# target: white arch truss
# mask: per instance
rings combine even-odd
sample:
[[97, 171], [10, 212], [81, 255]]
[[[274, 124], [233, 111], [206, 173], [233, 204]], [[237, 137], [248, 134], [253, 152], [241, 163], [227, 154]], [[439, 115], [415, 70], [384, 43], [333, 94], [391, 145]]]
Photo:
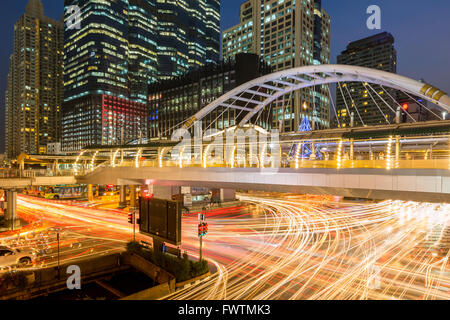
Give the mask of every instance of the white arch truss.
[[363, 67], [344, 65], [318, 65], [295, 68], [274, 73], [253, 80], [233, 89], [208, 105], [184, 123], [183, 128], [187, 129], [191, 127], [195, 121], [199, 121], [218, 108], [227, 108], [239, 110], [247, 113], [238, 126], [244, 126], [250, 119], [261, 111], [268, 105], [281, 97], [294, 91], [315, 86], [344, 82], [357, 82], [368, 83], [388, 87], [406, 92], [429, 101], [435, 104], [450, 113], [450, 97], [444, 92], [430, 85], [399, 75], [383, 71]]

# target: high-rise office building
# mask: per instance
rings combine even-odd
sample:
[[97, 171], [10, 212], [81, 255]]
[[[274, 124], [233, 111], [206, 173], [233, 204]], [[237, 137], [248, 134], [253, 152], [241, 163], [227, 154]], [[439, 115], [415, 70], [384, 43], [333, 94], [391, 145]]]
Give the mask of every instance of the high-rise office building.
[[[129, 0], [105, 1], [77, 0], [66, 0], [64, 6], [75, 5], [81, 9], [81, 18], [80, 29], [66, 27], [65, 32], [64, 59], [64, 98], [62, 128], [62, 147], [64, 151], [78, 150], [87, 145], [93, 145], [116, 144], [136, 136], [139, 125], [145, 126], [145, 104], [130, 100], [129, 69]], [[72, 13], [65, 9], [65, 21], [69, 21]]]
[[[241, 52], [258, 53], [275, 71], [315, 64], [328, 64], [330, 60], [330, 18], [321, 5], [321, 0], [307, 0], [303, 1], [283, 0], [248, 0], [241, 5], [240, 18], [240, 23], [224, 31], [223, 37], [222, 52], [224, 59], [230, 58], [235, 54]], [[280, 99], [271, 106], [273, 114], [273, 126], [283, 131], [296, 131], [299, 127], [303, 118], [307, 117], [312, 122], [314, 127], [329, 127], [330, 115], [330, 100], [328, 89], [324, 86], [319, 86], [302, 90], [293, 94], [285, 96]]]
[[[123, 144], [147, 135], [147, 89], [149, 84], [160, 79], [169, 79], [213, 61], [219, 61], [220, 35], [219, 27], [220, 13], [220, 0], [161, 1], [151, 0], [127, 0], [105, 1], [83, 0], [65, 0], [65, 6], [77, 5], [81, 11], [81, 29], [65, 29], [65, 84], [63, 114], [63, 127], [62, 150], [67, 151], [76, 151], [87, 145], [110, 145]], [[67, 9], [65, 18], [69, 19], [71, 13]]]
[[156, 0], [129, 0], [129, 8], [128, 27], [129, 33], [128, 37], [129, 45], [128, 49], [129, 51], [129, 76], [130, 98], [141, 103], [146, 103], [147, 97], [147, 88], [148, 84], [157, 80], [158, 64], [157, 48], [158, 32], [158, 26]]
[[222, 41], [222, 56], [224, 60], [232, 59], [237, 54], [242, 52], [259, 54], [260, 50], [259, 49], [258, 38], [259, 40], [258, 32], [261, 29], [257, 27], [259, 19], [258, 18], [260, 11], [258, 6], [259, 0], [248, 0], [241, 4], [240, 11], [240, 23], [224, 31]]
[[158, 65], [159, 78], [163, 80], [182, 75], [191, 69], [202, 66], [209, 63], [215, 63], [219, 61], [220, 55], [220, 0], [188, 0], [186, 1], [177, 0], [173, 1], [158, 1], [157, 5], [158, 9], [158, 32], [160, 36], [158, 44]]
[[[374, 85], [366, 85], [356, 82], [350, 82], [348, 83], [342, 83], [337, 85], [336, 109], [337, 113], [336, 125], [343, 127], [349, 126], [351, 121], [351, 113], [354, 113], [354, 126], [386, 124], [393, 121], [395, 117], [395, 113], [389, 108], [383, 100], [393, 105], [395, 111], [398, 105], [392, 100], [396, 99], [396, 94], [395, 90]], [[346, 49], [337, 58], [338, 64], [361, 66], [389, 72], [396, 73], [397, 67], [397, 54], [394, 45], [394, 37], [386, 31], [360, 40], [349, 43]]]
[[58, 142], [60, 137], [60, 111], [63, 95], [63, 22], [55, 20], [45, 16], [43, 6], [40, 0], [29, 0], [24, 13], [14, 25], [14, 50], [10, 58], [10, 67], [8, 77], [8, 86], [6, 94], [6, 144], [7, 154], [10, 159], [22, 153], [33, 154], [47, 154], [47, 144]]

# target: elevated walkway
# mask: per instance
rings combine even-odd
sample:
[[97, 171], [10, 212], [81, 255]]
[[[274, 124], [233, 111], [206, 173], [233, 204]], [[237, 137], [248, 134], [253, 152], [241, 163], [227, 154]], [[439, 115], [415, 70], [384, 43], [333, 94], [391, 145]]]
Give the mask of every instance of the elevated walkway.
[[74, 176], [55, 176], [53, 177], [45, 177], [23, 178], [0, 178], [0, 189], [22, 189], [31, 186], [64, 185], [75, 184], [76, 180]]
[[108, 168], [104, 166], [84, 176], [77, 177], [77, 183], [86, 184], [146, 185], [146, 184], [237, 189], [239, 189], [308, 194], [329, 194], [341, 196], [374, 199], [388, 199], [399, 200], [450, 203], [450, 171], [441, 169], [394, 169], [390, 170], [373, 168], [348, 168], [344, 169], [322, 168], [307, 168], [299, 169], [291, 168], [269, 169], [213, 167], [209, 168], [191, 167], [184, 168], [170, 167], [143, 167], [139, 168], [125, 167]]

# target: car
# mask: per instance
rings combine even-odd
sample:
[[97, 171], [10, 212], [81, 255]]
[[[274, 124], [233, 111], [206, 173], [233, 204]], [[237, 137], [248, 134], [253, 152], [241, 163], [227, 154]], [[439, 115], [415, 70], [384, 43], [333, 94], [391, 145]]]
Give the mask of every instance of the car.
[[118, 196], [120, 195], [120, 191], [107, 191], [102, 195], [107, 196]]
[[16, 265], [23, 266], [27, 266], [33, 263], [35, 257], [35, 253], [19, 249], [15, 249], [8, 247], [0, 246], [0, 268], [7, 267], [18, 266]]

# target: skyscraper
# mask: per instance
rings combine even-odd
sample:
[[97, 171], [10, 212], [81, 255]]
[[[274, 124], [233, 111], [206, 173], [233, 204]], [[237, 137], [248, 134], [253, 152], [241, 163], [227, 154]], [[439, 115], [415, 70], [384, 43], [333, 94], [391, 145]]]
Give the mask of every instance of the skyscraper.
[[130, 98], [143, 103], [147, 103], [147, 90], [148, 84], [157, 80], [158, 64], [157, 48], [158, 30], [156, 0], [130, 0], [129, 5], [129, 61], [130, 59], [129, 74]]
[[[219, 26], [220, 14], [220, 0], [161, 1], [151, 0], [119, 0], [115, 1], [65, 0], [65, 6], [77, 5], [81, 11], [81, 30], [65, 28], [65, 83], [63, 117], [63, 132], [62, 147], [64, 151], [76, 151], [87, 145], [108, 145], [123, 144], [147, 135], [147, 113], [146, 108], [148, 84], [160, 79], [169, 79], [210, 62], [219, 60], [220, 36]], [[65, 19], [69, 19], [71, 13], [66, 10]]]
[[62, 102], [63, 76], [62, 62], [63, 58], [63, 23], [45, 16], [43, 6], [40, 0], [29, 0], [24, 13], [14, 25], [14, 50], [10, 58], [10, 67], [8, 77], [8, 86], [6, 94], [6, 148], [8, 157], [13, 158], [21, 153], [34, 154], [45, 154], [47, 150], [47, 144], [60, 141], [60, 110]]
[[[240, 23], [224, 31], [222, 51], [224, 59], [230, 58], [235, 54], [241, 52], [258, 53], [275, 71], [315, 64], [328, 64], [330, 60], [330, 18], [321, 5], [321, 0], [294, 1], [282, 0], [248, 0], [241, 5], [240, 18]], [[330, 102], [328, 90], [324, 85], [302, 90], [294, 94], [285, 96], [272, 105], [273, 119], [273, 126], [283, 131], [296, 131], [305, 116], [312, 122], [314, 127], [329, 127], [329, 110]]]
[[158, 48], [158, 64], [159, 78], [163, 80], [182, 75], [188, 71], [204, 65], [208, 63], [218, 63], [220, 56], [219, 52], [220, 44], [220, 0], [176, 0], [174, 1], [160, 1], [157, 3], [158, 9], [158, 32], [160, 36]]
[[248, 0], [241, 4], [240, 11], [240, 23], [224, 31], [222, 41], [222, 56], [224, 60], [233, 59], [236, 54], [241, 53], [254, 53], [259, 55], [260, 52], [258, 40], [260, 38], [258, 35], [258, 30], [260, 33], [260, 28], [257, 27], [260, 14], [260, 10], [258, 6], [260, 0]]
[[[350, 125], [351, 113], [354, 113], [354, 126], [385, 124], [392, 121], [395, 115], [382, 100], [393, 102], [391, 98], [396, 98], [396, 94], [395, 90], [384, 88], [384, 89], [379, 86], [366, 85], [356, 82], [337, 84], [337, 92], [336, 105], [337, 117], [336, 121], [338, 126], [345, 127]], [[394, 44], [394, 37], [386, 31], [360, 40], [349, 43], [346, 49], [337, 58], [338, 64], [352, 65], [366, 67], [394, 73], [396, 73], [397, 67], [397, 54]]]

